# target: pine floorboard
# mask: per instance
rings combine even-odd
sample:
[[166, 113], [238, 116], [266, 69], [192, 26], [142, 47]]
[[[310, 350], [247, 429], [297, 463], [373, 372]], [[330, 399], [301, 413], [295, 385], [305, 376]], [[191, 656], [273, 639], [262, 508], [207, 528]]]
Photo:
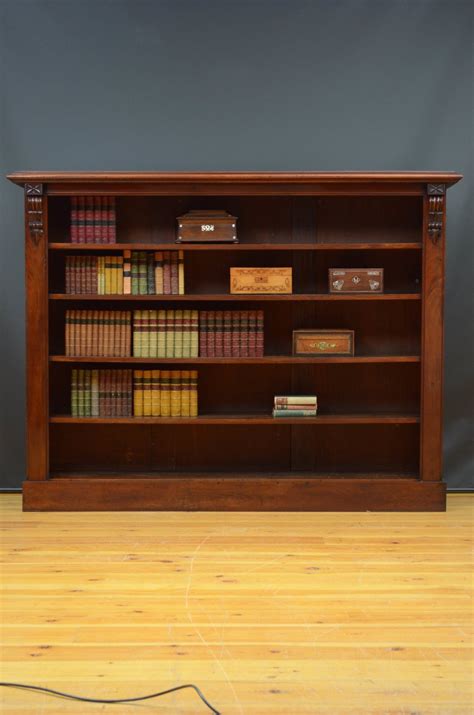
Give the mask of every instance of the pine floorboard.
[[[473, 676], [473, 495], [449, 495], [447, 513], [22, 513], [19, 495], [0, 496], [2, 593], [1, 602], [2, 679], [46, 685], [93, 697], [132, 697], [187, 682], [195, 682], [223, 715], [471, 715], [474, 711]], [[110, 706], [75, 703], [39, 694], [0, 689], [0, 712], [7, 714], [87, 713], [193, 715], [209, 712], [193, 692], [182, 692], [143, 704]]]

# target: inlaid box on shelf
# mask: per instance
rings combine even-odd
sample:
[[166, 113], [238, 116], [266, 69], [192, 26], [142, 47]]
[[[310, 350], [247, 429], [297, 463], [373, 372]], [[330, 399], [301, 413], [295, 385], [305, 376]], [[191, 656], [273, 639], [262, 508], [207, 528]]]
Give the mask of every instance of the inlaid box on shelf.
[[[442, 479], [442, 333], [446, 189], [462, 177], [451, 173], [86, 173], [30, 172], [10, 175], [11, 180], [24, 187], [27, 276], [27, 478], [23, 486], [25, 510], [111, 509], [438, 510], [445, 508], [445, 488]], [[224, 211], [239, 218], [239, 243], [184, 243], [179, 246], [187, 276], [174, 291], [159, 293], [160, 252], [176, 251], [176, 218], [198, 207], [203, 211]], [[187, 403], [162, 412], [145, 401], [138, 413], [129, 406], [131, 372], [146, 385], [156, 375], [174, 375], [183, 391], [188, 375], [199, 373], [199, 409], [189, 413]], [[71, 197], [109, 197], [114, 208], [112, 244], [101, 230], [89, 232], [87, 243], [79, 243], [82, 216], [71, 233]], [[280, 293], [231, 293], [230, 271], [249, 268], [291, 272], [291, 290]], [[328, 284], [329, 269], [346, 270], [348, 265], [357, 271], [374, 265], [383, 271], [383, 292], [332, 293]], [[293, 333], [355, 334], [354, 354], [315, 354], [293, 349]], [[317, 395], [318, 409], [316, 416], [271, 418], [274, 395]], [[152, 254], [155, 263], [147, 260], [147, 289], [124, 289], [129, 257]], [[175, 335], [162, 357], [150, 326], [160, 316], [172, 315]], [[206, 336], [191, 351], [184, 347], [186, 316], [205, 315]], [[94, 274], [95, 256], [122, 270], [122, 279], [103, 292]], [[77, 402], [85, 383], [98, 400], [96, 378], [105, 380], [109, 402], [101, 406]], [[130, 316], [146, 338], [120, 329], [113, 341], [116, 319]], [[83, 265], [93, 269], [85, 293], [76, 293]], [[103, 228], [104, 201], [92, 201], [95, 224]], [[79, 327], [78, 342], [71, 343], [71, 325]], [[264, 317], [264, 351], [257, 322]], [[240, 322], [229, 334], [229, 315]]]

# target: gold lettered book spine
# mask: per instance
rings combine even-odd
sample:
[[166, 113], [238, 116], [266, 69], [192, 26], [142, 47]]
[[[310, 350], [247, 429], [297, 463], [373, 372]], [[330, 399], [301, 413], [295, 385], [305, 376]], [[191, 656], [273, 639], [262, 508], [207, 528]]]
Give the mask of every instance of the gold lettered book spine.
[[161, 417], [170, 417], [171, 413], [171, 394], [170, 390], [171, 386], [170, 382], [171, 380], [171, 375], [169, 370], [161, 370]]
[[174, 358], [183, 358], [183, 310], [175, 310], [175, 330], [174, 353]]
[[150, 357], [150, 310], [143, 310], [141, 320], [141, 357], [146, 358]]
[[158, 311], [158, 323], [157, 330], [158, 328], [157, 347], [157, 358], [166, 358], [166, 312], [163, 308]]
[[141, 323], [141, 311], [136, 309], [133, 313], [133, 356], [138, 358], [142, 357], [141, 352], [141, 335], [140, 331]]
[[183, 350], [182, 354], [183, 358], [187, 358], [191, 357], [191, 310], [183, 310]]
[[152, 370], [152, 417], [161, 417], [161, 393], [160, 389], [161, 387], [161, 383], [160, 370]]
[[175, 310], [168, 310], [166, 313], [166, 358], [174, 358], [175, 356], [174, 352], [175, 338]]
[[156, 310], [149, 310], [149, 358], [156, 358], [158, 354], [157, 352], [158, 330], [158, 314]]
[[185, 286], [184, 263], [184, 251], [180, 250], [178, 253], [178, 275], [179, 295], [185, 295]]
[[142, 417], [144, 408], [143, 401], [143, 370], [135, 370], [133, 378], [133, 413], [135, 417]]
[[151, 383], [152, 372], [148, 370], [143, 372], [143, 416], [148, 417], [152, 416], [152, 381]]
[[78, 377], [77, 386], [77, 407], [78, 411], [77, 413], [79, 417], [84, 417], [84, 369], [79, 369], [77, 373]]
[[170, 405], [171, 417], [181, 417], [181, 371], [171, 371], [170, 382]]
[[198, 417], [198, 372], [194, 370], [190, 372], [190, 417]]
[[71, 375], [71, 415], [76, 418], [79, 414], [78, 409], [78, 370], [73, 368]]
[[190, 348], [190, 358], [197, 358], [199, 354], [199, 310], [191, 310], [191, 325]]
[[116, 256], [117, 280], [117, 294], [123, 295], [124, 291], [124, 261], [123, 256]]
[[163, 251], [158, 251], [154, 253], [155, 261], [155, 294], [163, 294], [164, 290], [163, 283]]
[[131, 250], [124, 250], [123, 257], [123, 294], [127, 295], [131, 294]]
[[190, 371], [181, 371], [181, 413], [182, 417], [190, 417], [191, 415], [190, 399], [191, 395], [190, 391], [191, 387], [190, 382]]
[[91, 417], [99, 417], [99, 369], [92, 369], [91, 390]]
[[230, 267], [230, 294], [292, 294], [292, 267], [270, 267], [266, 268], [248, 267]]

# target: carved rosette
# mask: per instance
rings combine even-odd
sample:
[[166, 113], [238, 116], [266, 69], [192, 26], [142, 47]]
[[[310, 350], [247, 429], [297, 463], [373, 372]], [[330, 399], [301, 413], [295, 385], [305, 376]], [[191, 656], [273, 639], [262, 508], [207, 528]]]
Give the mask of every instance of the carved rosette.
[[42, 237], [44, 232], [43, 219], [43, 188], [42, 184], [25, 184], [26, 213], [26, 217], [29, 235], [36, 245]]
[[442, 235], [444, 224], [445, 192], [446, 190], [445, 184], [427, 184], [428, 206], [428, 234], [433, 243], [437, 243]]

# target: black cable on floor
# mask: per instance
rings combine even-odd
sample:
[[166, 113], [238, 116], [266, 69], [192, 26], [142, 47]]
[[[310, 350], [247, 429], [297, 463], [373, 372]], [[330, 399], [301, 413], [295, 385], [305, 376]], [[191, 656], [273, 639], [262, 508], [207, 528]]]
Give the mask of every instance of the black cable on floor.
[[187, 684], [181, 685], [159, 692], [143, 696], [129, 698], [115, 699], [108, 699], [90, 698], [71, 694], [40, 686], [10, 682], [0, 682], [0, 686], [7, 687], [11, 687], [28, 690], [36, 691], [63, 697], [68, 699], [86, 702], [106, 704], [116, 704], [142, 701], [166, 695], [183, 689], [192, 688], [197, 694], [202, 701], [214, 715], [220, 715], [219, 711], [214, 708], [205, 697], [199, 688], [193, 684]]

